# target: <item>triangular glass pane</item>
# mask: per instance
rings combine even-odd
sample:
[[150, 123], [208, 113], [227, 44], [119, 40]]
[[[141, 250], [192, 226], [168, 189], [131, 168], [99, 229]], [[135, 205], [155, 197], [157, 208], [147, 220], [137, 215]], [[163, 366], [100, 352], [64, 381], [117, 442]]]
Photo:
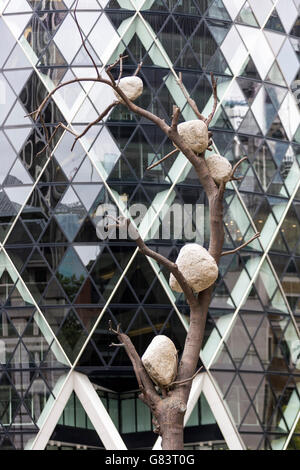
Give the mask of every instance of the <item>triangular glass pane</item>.
[[227, 115], [230, 120], [233, 127], [236, 131], [238, 129], [249, 108], [247, 101], [237, 82], [238, 81], [233, 81], [227, 92], [223, 101], [223, 107], [226, 111]]
[[[185, 40], [185, 39], [181, 32], [178, 28], [173, 18], [171, 16], [164, 25], [164, 17], [157, 17], [158, 22], [157, 29], [161, 29], [158, 27], [163, 26], [158, 34], [158, 39], [162, 45], [172, 63], [175, 63], [182, 50]], [[168, 40], [171, 34], [174, 39], [172, 41]]]
[[281, 33], [285, 33], [282, 23], [278, 14], [276, 8], [274, 8], [264, 28], [267, 29], [273, 30]]
[[79, 169], [73, 179], [74, 183], [96, 183], [101, 182], [101, 178], [88, 157], [85, 157]]
[[263, 367], [260, 359], [253, 345], [251, 345], [247, 351], [243, 361], [240, 366], [241, 370], [248, 371], [263, 371]]
[[87, 216], [84, 220], [81, 225], [81, 227], [74, 240], [74, 243], [94, 243], [99, 242], [99, 239], [94, 225], [91, 221], [91, 219]]
[[237, 81], [244, 95], [247, 100], [249, 105], [253, 105], [252, 104], [256, 97], [261, 87], [261, 84], [255, 81], [244, 78], [237, 78]]
[[273, 104], [277, 111], [278, 111], [287, 93], [287, 90], [277, 86], [271, 85], [266, 85], [265, 87], [271, 99]]
[[222, 43], [226, 35], [228, 34], [229, 30], [229, 24], [225, 23], [224, 24], [220, 22], [221, 23], [214, 22], [210, 22], [209, 20], [208, 25], [210, 30], [215, 39], [219, 46]]
[[70, 299], [73, 300], [79, 289], [84, 281], [87, 274], [76, 253], [74, 249], [71, 246], [66, 253], [59, 267], [56, 275], [62, 287]]
[[245, 415], [242, 419], [242, 423], [239, 427], [239, 432], [243, 433], [246, 432], [261, 433], [263, 432], [263, 428], [260, 422], [259, 418], [255, 409], [254, 406], [250, 406]]
[[85, 153], [79, 141], [72, 152], [71, 150], [74, 140], [74, 136], [67, 132], [66, 131], [55, 150], [55, 156], [57, 161], [67, 177], [71, 181], [81, 164], [85, 155]]
[[250, 404], [251, 404], [250, 399], [239, 376], [237, 375], [231, 385], [229, 390], [227, 391], [225, 399], [227, 406], [228, 406], [235, 423], [239, 425], [243, 416], [244, 416], [248, 409]]
[[55, 277], [51, 278], [53, 279], [47, 281], [46, 288], [42, 294], [42, 298], [36, 298], [36, 297], [33, 292], [32, 294], [36, 300], [36, 301], [40, 303], [40, 305], [63, 305], [68, 303], [68, 301], [64, 291]]
[[232, 75], [230, 68], [228, 65], [226, 60], [221, 50], [217, 48], [217, 50], [208, 63], [206, 68], [207, 72], [211, 72], [229, 75]]
[[20, 245], [31, 244], [32, 240], [28, 231], [22, 221], [22, 220], [18, 219], [8, 237], [6, 241], [6, 246], [12, 245], [16, 245], [16, 244]]
[[56, 336], [63, 348], [71, 362], [75, 361], [75, 360], [81, 349], [87, 337], [87, 333], [83, 327], [79, 319], [73, 310], [70, 310], [69, 314], [64, 321], [60, 329], [57, 333]]
[[258, 22], [257, 22], [252, 10], [251, 6], [249, 5], [248, 1], [246, 1], [235, 21], [236, 21], [243, 24], [256, 27], [259, 27]]
[[18, 158], [3, 183], [4, 186], [16, 186], [32, 184], [33, 182], [31, 178], [19, 159]]
[[46, 48], [40, 55], [39, 58], [39, 62], [37, 63], [37, 67], [51, 67], [57, 65], [58, 63], [62, 65], [63, 66], [68, 66], [68, 64], [61, 52], [58, 48], [54, 41], [51, 41]]
[[46, 243], [44, 244], [55, 243], [66, 243], [67, 239], [63, 232], [60, 228], [57, 222], [54, 217], [50, 220], [50, 221], [45, 230], [40, 240], [40, 243]]
[[242, 181], [240, 185], [239, 186], [239, 190], [242, 191], [253, 191], [257, 192], [262, 193], [262, 190], [256, 175], [253, 169], [249, 168]]
[[256, 97], [251, 107], [254, 115], [263, 133], [266, 134], [268, 131], [274, 119], [277, 112], [271, 101], [266, 89], [262, 87]]
[[240, 75], [248, 78], [260, 80], [261, 79], [253, 60], [251, 56], [249, 55], [245, 61], [245, 62], [240, 72]]
[[74, 184], [73, 187], [77, 194], [81, 200], [86, 210], [89, 211], [98, 194], [99, 194], [103, 186], [102, 184]]
[[190, 41], [193, 50], [202, 67], [205, 68], [208, 64], [211, 58], [217, 50], [217, 45], [205, 22], [203, 22], [192, 37]]
[[275, 61], [270, 70], [266, 78], [266, 80], [277, 85], [278, 85], [286, 87], [286, 83], [280, 70], [278, 65], [276, 61]]
[[211, 126], [216, 128], [229, 130], [233, 131], [234, 130], [231, 124], [230, 120], [221, 105], [220, 105], [218, 109], [215, 114], [211, 124]]
[[138, 298], [136, 297], [135, 292], [129, 283], [126, 279], [123, 279], [119, 285], [111, 301], [113, 305], [114, 304], [116, 303], [123, 304], [135, 304], [138, 302]]
[[109, 249], [108, 248], [104, 248], [97, 260], [92, 271], [91, 275], [99, 291], [103, 296], [107, 300], [119, 279], [121, 272], [118, 267]]
[[298, 16], [296, 22], [295, 22], [293, 27], [290, 33], [290, 35], [298, 37], [300, 37], [300, 16]]
[[101, 295], [98, 291], [94, 282], [91, 277], [87, 277], [81, 288], [78, 292], [77, 296], [74, 300], [74, 304], [85, 304], [83, 305], [90, 304], [104, 304], [105, 302], [104, 298]]
[[32, 354], [27, 350], [24, 344], [20, 339], [19, 341], [12, 353], [12, 356], [9, 361], [10, 367], [17, 369], [27, 369], [31, 367], [36, 367]]
[[242, 133], [254, 135], [262, 135], [262, 133], [259, 127], [251, 110], [249, 110], [244, 119], [239, 129], [239, 133]]
[[56, 217], [60, 226], [71, 242], [73, 240], [81, 225], [84, 220], [86, 213], [85, 209], [72, 188], [73, 187], [69, 187], [59, 204], [57, 206], [55, 210]]
[[222, 20], [231, 20], [229, 15], [222, 1], [223, 0], [215, 0], [208, 10], [207, 15], [208, 17], [215, 18]]

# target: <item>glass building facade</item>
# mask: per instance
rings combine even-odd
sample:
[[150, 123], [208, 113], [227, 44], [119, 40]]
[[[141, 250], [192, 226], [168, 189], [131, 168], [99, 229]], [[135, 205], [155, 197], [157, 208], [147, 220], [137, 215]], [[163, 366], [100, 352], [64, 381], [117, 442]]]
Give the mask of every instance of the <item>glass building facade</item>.
[[[138, 227], [146, 243], [173, 260], [187, 240], [181, 235], [162, 240], [161, 230], [170, 222], [167, 209], [176, 204], [204, 205], [204, 229], [192, 239], [208, 246], [207, 201], [190, 163], [180, 153], [148, 172], [147, 167], [173, 149], [172, 143], [155, 126], [119, 105], [78, 142], [72, 153], [73, 136], [60, 128], [52, 139], [50, 152], [45, 149], [45, 130], [29, 116], [55, 86], [65, 81], [96, 75], [82, 42], [74, 20], [74, 0], [0, 0], [0, 103], [0, 361], [0, 449], [33, 449], [112, 448], [114, 444], [107, 444], [107, 436], [129, 448], [151, 448], [156, 444], [149, 411], [137, 398], [137, 385], [130, 362], [122, 348], [111, 348], [107, 322], [120, 323], [141, 355], [155, 334], [167, 334], [182, 351], [189, 318], [184, 298], [169, 288], [167, 271], [139, 253], [134, 242], [123, 239], [100, 240], [96, 230], [103, 206], [108, 204], [121, 214], [136, 203], [148, 208]], [[225, 195], [225, 249], [233, 249], [259, 231], [262, 236], [237, 254], [223, 257], [210, 308], [200, 361], [204, 367], [196, 381], [185, 430], [186, 448], [286, 450], [300, 449], [300, 116], [298, 104], [300, 0], [79, 0], [77, 16], [88, 48], [100, 70], [124, 54], [124, 76], [132, 74], [141, 60], [144, 92], [136, 103], [169, 121], [174, 103], [182, 109], [182, 121], [196, 118], [176, 82], [181, 71], [186, 89], [204, 115], [210, 114], [213, 102], [210, 71], [218, 78], [218, 107], [212, 125], [215, 152], [227, 157], [233, 164], [246, 154], [248, 158], [241, 166], [242, 181], [228, 183]], [[61, 122], [78, 134], [114, 99], [111, 90], [100, 84], [78, 82], [59, 90], [48, 103], [43, 116], [48, 135], [52, 135], [57, 124]], [[184, 221], [195, 227], [195, 214], [192, 210]], [[92, 404], [102, 415], [90, 412]]]

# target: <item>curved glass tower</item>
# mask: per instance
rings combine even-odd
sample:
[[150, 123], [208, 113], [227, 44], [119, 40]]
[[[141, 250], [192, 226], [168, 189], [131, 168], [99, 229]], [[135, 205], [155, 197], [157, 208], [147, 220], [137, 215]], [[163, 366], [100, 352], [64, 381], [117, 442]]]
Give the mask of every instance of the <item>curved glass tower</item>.
[[[0, 140], [2, 153], [0, 175], [0, 449], [87, 448], [152, 448], [156, 441], [149, 412], [137, 398], [137, 385], [131, 364], [122, 348], [112, 348], [107, 323], [121, 324], [141, 355], [155, 334], [167, 334], [181, 352], [189, 319], [185, 300], [170, 289], [167, 272], [139, 253], [134, 242], [123, 238], [100, 239], [99, 224], [105, 211], [118, 215], [130, 210], [139, 216], [139, 228], [145, 242], [173, 260], [186, 242], [208, 243], [206, 198], [191, 165], [180, 152], [149, 172], [146, 168], [175, 148], [155, 126], [119, 105], [79, 141], [71, 153], [73, 136], [61, 127], [54, 135], [55, 126], [61, 122], [78, 134], [114, 100], [111, 90], [99, 84], [81, 81], [60, 89], [50, 100], [43, 115], [45, 128], [29, 116], [55, 86], [66, 81], [96, 76], [74, 20], [75, 0], [0, 0], [0, 37], [4, 46], [0, 52]], [[210, 114], [213, 102], [210, 71], [218, 78], [218, 108], [212, 123], [214, 150], [234, 163], [247, 154], [248, 158], [241, 166], [242, 180], [227, 184], [225, 199], [225, 248], [231, 250], [259, 232], [262, 236], [239, 253], [223, 257], [209, 313], [204, 343], [199, 361], [204, 367], [194, 382], [193, 395], [188, 411], [185, 436], [186, 448], [237, 449], [299, 449], [300, 427], [300, 348], [299, 333], [300, 297], [300, 185], [299, 40], [299, 0], [79, 0], [77, 16], [89, 51], [101, 71], [121, 55], [125, 55], [123, 76], [132, 75], [141, 60], [144, 93], [136, 102], [169, 122], [174, 103], [181, 107], [182, 121], [196, 118], [177, 82], [181, 71], [185, 87], [204, 115]], [[178, 231], [171, 212], [177, 208], [192, 234]], [[52, 137], [50, 152], [45, 149], [45, 132]], [[195, 216], [204, 215], [200, 229]]]

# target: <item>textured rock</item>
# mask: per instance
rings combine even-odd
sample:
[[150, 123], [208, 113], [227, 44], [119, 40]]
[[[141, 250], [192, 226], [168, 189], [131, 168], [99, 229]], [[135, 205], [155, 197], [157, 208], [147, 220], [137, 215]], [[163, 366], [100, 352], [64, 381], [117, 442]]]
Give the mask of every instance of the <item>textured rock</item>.
[[[125, 77], [120, 80], [119, 85], [120, 88], [128, 98], [132, 101], [136, 100], [142, 93], [143, 91], [143, 82], [139, 77], [133, 76], [128, 76], [130, 77]], [[125, 104], [124, 103], [123, 99], [114, 91], [115, 94], [121, 103]]]
[[232, 167], [229, 161], [225, 158], [216, 154], [212, 154], [206, 158], [206, 162], [210, 173], [215, 182], [219, 184], [223, 181], [226, 182], [230, 180], [232, 171]]
[[[176, 263], [179, 269], [185, 277], [190, 287], [197, 293], [202, 291], [211, 286], [216, 280], [218, 276], [218, 267], [214, 259], [205, 248], [197, 244], [186, 244], [180, 251]], [[171, 289], [177, 292], [183, 292], [175, 277], [171, 273], [169, 282]]]
[[159, 335], [154, 337], [147, 349], [142, 357], [142, 362], [148, 374], [155, 383], [160, 386], [167, 386], [173, 382], [177, 374], [177, 351], [173, 342], [165, 335]]
[[209, 139], [208, 134], [208, 129], [206, 125], [203, 121], [199, 120], [193, 120], [182, 123], [178, 125], [178, 133], [183, 139], [186, 145], [190, 148], [196, 153], [200, 153], [204, 152], [207, 148]]

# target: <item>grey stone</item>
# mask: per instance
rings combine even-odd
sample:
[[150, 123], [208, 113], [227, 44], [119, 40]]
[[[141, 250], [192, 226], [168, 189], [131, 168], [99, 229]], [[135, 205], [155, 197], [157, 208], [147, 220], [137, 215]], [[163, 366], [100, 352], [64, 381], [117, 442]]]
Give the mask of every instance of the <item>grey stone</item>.
[[178, 361], [176, 348], [173, 342], [165, 335], [156, 335], [153, 339], [142, 357], [142, 362], [148, 374], [155, 383], [159, 386], [168, 386], [173, 382], [177, 374], [177, 365]]
[[[180, 251], [176, 263], [180, 272], [184, 275], [187, 282], [194, 292], [198, 293], [211, 286], [216, 280], [218, 276], [218, 267], [214, 259], [205, 248], [197, 244], [186, 244]], [[177, 292], [183, 292], [175, 277], [171, 273], [169, 282], [171, 289]]]
[[[125, 77], [120, 80], [119, 85], [120, 88], [128, 98], [132, 101], [136, 100], [143, 92], [143, 82], [139, 77], [133, 76], [128, 76], [130, 77]], [[114, 93], [121, 103], [125, 104], [124, 103], [123, 99], [120, 97], [116, 91], [114, 91]]]
[[207, 148], [209, 139], [208, 134], [208, 129], [206, 125], [203, 121], [199, 120], [192, 120], [182, 123], [180, 123], [177, 128], [179, 134], [182, 138], [187, 146], [197, 153], [203, 153]]
[[206, 162], [209, 171], [212, 177], [217, 184], [220, 184], [222, 181], [227, 182], [231, 179], [232, 167], [230, 163], [226, 158], [216, 154], [212, 154], [206, 158]]

